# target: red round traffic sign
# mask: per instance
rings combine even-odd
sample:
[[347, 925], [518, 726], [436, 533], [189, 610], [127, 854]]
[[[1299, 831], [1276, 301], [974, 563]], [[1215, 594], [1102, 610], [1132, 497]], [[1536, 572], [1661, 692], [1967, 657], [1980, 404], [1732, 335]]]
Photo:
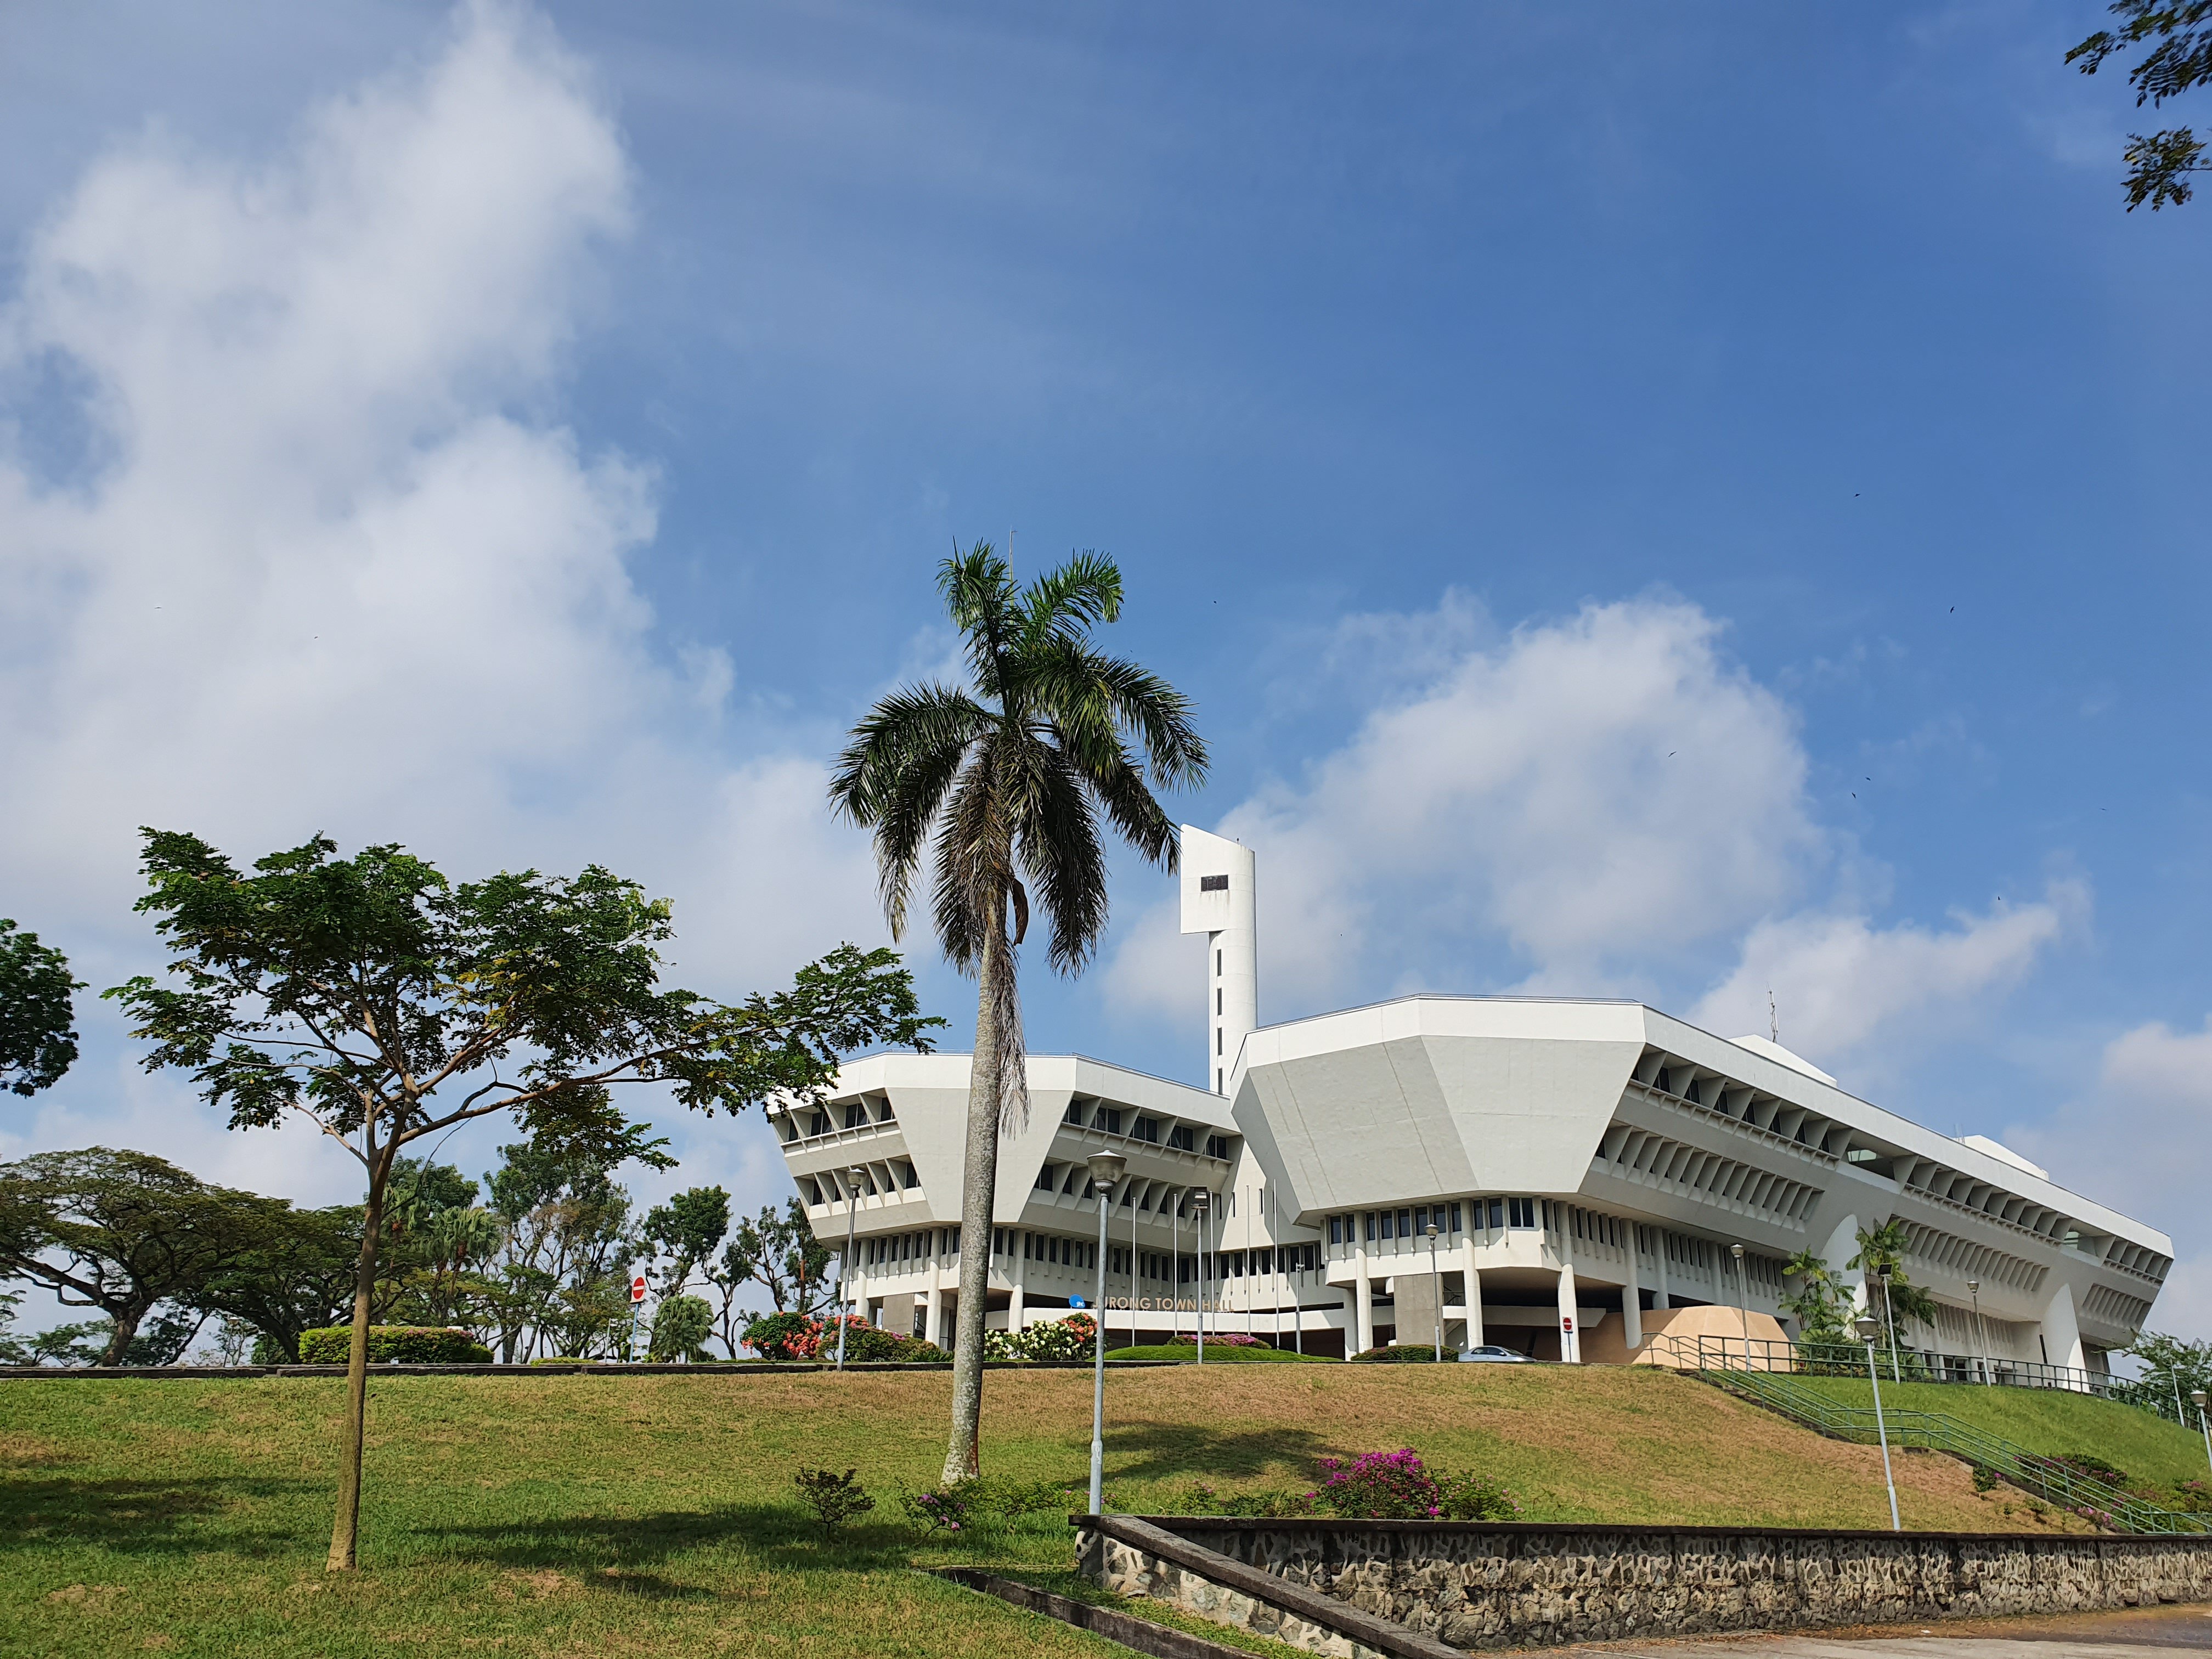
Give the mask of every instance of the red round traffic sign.
[[633, 1278], [630, 1286], [630, 1294], [633, 1303], [641, 1303], [646, 1297], [647, 1287], [647, 1280], [644, 1276], [640, 1275]]

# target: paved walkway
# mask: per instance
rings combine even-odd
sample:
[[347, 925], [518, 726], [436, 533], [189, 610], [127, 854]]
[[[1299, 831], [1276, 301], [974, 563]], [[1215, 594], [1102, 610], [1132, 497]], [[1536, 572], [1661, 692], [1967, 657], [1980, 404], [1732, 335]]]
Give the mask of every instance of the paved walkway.
[[2212, 1607], [2153, 1609], [2055, 1618], [1794, 1635], [1593, 1644], [1553, 1651], [1601, 1659], [2172, 1659], [2176, 1653], [2212, 1654]]

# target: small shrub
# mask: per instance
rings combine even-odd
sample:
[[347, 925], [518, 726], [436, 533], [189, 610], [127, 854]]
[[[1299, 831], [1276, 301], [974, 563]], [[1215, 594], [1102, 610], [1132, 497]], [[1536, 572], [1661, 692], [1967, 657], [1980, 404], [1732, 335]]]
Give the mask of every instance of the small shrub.
[[249, 1362], [254, 1365], [281, 1365], [297, 1362], [276, 1339], [264, 1334], [255, 1337]]
[[1972, 1467], [1972, 1489], [1978, 1493], [1985, 1493], [1993, 1491], [1999, 1483], [1999, 1477], [1995, 1470], [1984, 1465], [1977, 1464]]
[[2059, 1455], [2052, 1460], [2073, 1473], [2114, 1487], [2124, 1487], [2131, 1485], [2130, 1477], [2124, 1471], [2100, 1457], [2083, 1452], [2070, 1452]]
[[[1241, 1333], [1209, 1333], [1206, 1339], [1207, 1346], [1254, 1347], [1271, 1346], [1254, 1336]], [[1197, 1341], [1196, 1334], [1176, 1334], [1170, 1339], [1172, 1344], [1195, 1347]]]
[[[368, 1333], [368, 1359], [370, 1364], [490, 1364], [490, 1351], [462, 1329], [387, 1326], [371, 1326]], [[343, 1364], [349, 1362], [351, 1327], [332, 1327], [303, 1333], [301, 1340], [301, 1362], [309, 1364]]]
[[1433, 1344], [1394, 1344], [1369, 1350], [1354, 1356], [1353, 1363], [1382, 1364], [1433, 1363], [1437, 1356]]
[[1070, 1360], [1087, 1357], [1092, 1351], [1097, 1329], [1097, 1322], [1087, 1313], [1077, 1312], [1056, 1321], [1028, 1328], [1014, 1344], [1023, 1357], [1037, 1360]]
[[805, 1315], [781, 1311], [755, 1321], [742, 1334], [741, 1341], [766, 1359], [781, 1361], [808, 1361], [817, 1358], [823, 1325]]
[[794, 1484], [823, 1526], [825, 1542], [834, 1537], [836, 1528], [854, 1516], [874, 1509], [875, 1500], [856, 1479], [856, 1470], [849, 1468], [841, 1475], [827, 1468], [801, 1468], [794, 1476]]
[[560, 1356], [556, 1357], [538, 1357], [528, 1362], [532, 1366], [576, 1365], [592, 1363], [575, 1356]]
[[903, 1364], [936, 1364], [949, 1363], [952, 1356], [941, 1347], [922, 1338], [907, 1339], [893, 1357]]
[[1006, 1362], [1024, 1359], [1028, 1357], [1016, 1338], [1003, 1331], [986, 1329], [984, 1340], [984, 1357], [987, 1361]]
[[1456, 1521], [1508, 1520], [1518, 1518], [1523, 1510], [1503, 1484], [1485, 1474], [1438, 1472], [1436, 1477], [1443, 1518]]
[[908, 1517], [930, 1532], [941, 1529], [957, 1533], [970, 1528], [972, 1522], [972, 1482], [915, 1492], [902, 1491], [901, 1501]]

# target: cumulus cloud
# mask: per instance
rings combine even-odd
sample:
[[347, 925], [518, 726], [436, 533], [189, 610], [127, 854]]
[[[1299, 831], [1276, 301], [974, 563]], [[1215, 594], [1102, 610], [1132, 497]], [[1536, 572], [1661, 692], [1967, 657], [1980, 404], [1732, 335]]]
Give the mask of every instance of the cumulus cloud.
[[2203, 1198], [2212, 1181], [2212, 1015], [2200, 1030], [2176, 1031], [2161, 1021], [2142, 1024], [2110, 1041], [2103, 1051], [2094, 1088], [2045, 1120], [2008, 1127], [2003, 1140], [2053, 1171], [2067, 1188], [2094, 1196], [2124, 1195], [2124, 1209], [2169, 1231], [2176, 1248], [2176, 1262], [2152, 1317], [2153, 1327], [2199, 1339], [2212, 1334], [2212, 1215]]
[[[1450, 599], [1443, 615], [1404, 618], [1405, 653], [1377, 645], [1387, 618], [1351, 619], [1338, 650], [1430, 667], [1414, 687], [1376, 708], [1349, 741], [1295, 781], [1270, 785], [1225, 816], [1218, 830], [1263, 848], [1262, 968], [1277, 1005], [1340, 994], [1386, 957], [1418, 966], [1437, 951], [1488, 935], [1505, 943], [1516, 972], [1588, 988], [1627, 960], [1660, 959], [1749, 923], [1790, 895], [1826, 849], [1804, 805], [1805, 761], [1787, 706], [1719, 655], [1720, 624], [1693, 605], [1661, 597], [1590, 605], [1566, 620], [1523, 626], [1493, 645], [1449, 642], [1469, 633], [1464, 599]], [[1124, 998], [1141, 997], [1158, 976], [1134, 966], [1115, 977]]]
[[[2039, 902], [1954, 920], [1949, 929], [1879, 925], [1852, 896], [1867, 874], [1845, 842], [1819, 823], [1806, 794], [1808, 764], [1791, 707], [1725, 656], [1723, 624], [1693, 603], [1662, 595], [1586, 605], [1575, 616], [1498, 633], [1462, 595], [1425, 614], [1351, 618], [1310, 653], [1322, 672], [1354, 665], [1376, 703], [1349, 739], [1295, 780], [1273, 782], [1229, 811], [1216, 828], [1261, 849], [1261, 965], [1269, 1017], [1416, 988], [1653, 996], [1729, 1033], [1765, 1030], [1769, 980], [1790, 1009], [1790, 1034], [1814, 1055], [1836, 1056], [1929, 1012], [2001, 991], [2087, 916], [2086, 887], [2056, 882]], [[1109, 970], [1109, 994], [1126, 1011], [1187, 1012], [1195, 963], [1164, 908], [1133, 928]]]
[[[0, 662], [0, 768], [11, 782], [0, 846], [24, 921], [69, 943], [86, 977], [105, 983], [144, 963], [149, 943], [129, 910], [139, 823], [193, 829], [247, 857], [326, 830], [346, 845], [398, 838], [460, 872], [602, 860], [678, 898], [680, 972], [710, 992], [738, 994], [840, 939], [879, 938], [864, 842], [827, 823], [820, 765], [787, 752], [731, 753], [723, 725], [733, 672], [723, 651], [665, 635], [629, 569], [656, 527], [652, 468], [583, 447], [559, 416], [568, 349], [593, 307], [597, 252], [631, 224], [633, 184], [620, 133], [583, 67], [532, 15], [489, 1], [465, 7], [422, 58], [309, 112], [282, 154], [250, 159], [201, 153], [158, 131], [127, 142], [88, 168], [27, 244], [0, 330], [0, 623], [12, 645]], [[355, 1189], [355, 1175], [301, 1135], [231, 1137], [185, 1104], [185, 1085], [130, 1073], [112, 1019], [90, 1012], [97, 1050], [6, 1149], [107, 1139], [167, 1152], [212, 1175], [319, 1199]], [[757, 1163], [749, 1146], [694, 1125], [695, 1179]]]
[[2053, 881], [2040, 901], [1953, 915], [1951, 927], [1940, 932], [1909, 923], [1880, 928], [1859, 913], [1809, 913], [1761, 921], [1744, 939], [1739, 966], [1698, 1001], [1688, 1018], [1724, 1036], [1767, 1030], [1771, 994], [1777, 1008], [1788, 1010], [1787, 1044], [1812, 1054], [1837, 1054], [1860, 1048], [1879, 1030], [1921, 1022], [2019, 981], [2051, 945], [2086, 927], [2092, 904], [2087, 886], [2077, 880]]

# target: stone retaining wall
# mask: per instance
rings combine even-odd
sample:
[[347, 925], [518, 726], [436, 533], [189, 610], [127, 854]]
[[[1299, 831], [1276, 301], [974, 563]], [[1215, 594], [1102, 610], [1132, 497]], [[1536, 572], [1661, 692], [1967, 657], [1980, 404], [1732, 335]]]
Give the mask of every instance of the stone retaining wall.
[[[1268, 1580], [1285, 1587], [1305, 1609], [1294, 1622], [1310, 1625], [1311, 1595], [1456, 1649], [1753, 1630], [2075, 1612], [2212, 1600], [2212, 1538], [1905, 1534], [1771, 1529], [1152, 1517], [1131, 1532], [1115, 1517], [1085, 1518], [1084, 1569], [1109, 1589], [1164, 1595], [1206, 1615], [1257, 1629], [1277, 1615], [1231, 1604], [1265, 1601]], [[1308, 1631], [1284, 1629], [1281, 1638], [1315, 1652], [1345, 1654], [1376, 1643], [1318, 1640]]]

